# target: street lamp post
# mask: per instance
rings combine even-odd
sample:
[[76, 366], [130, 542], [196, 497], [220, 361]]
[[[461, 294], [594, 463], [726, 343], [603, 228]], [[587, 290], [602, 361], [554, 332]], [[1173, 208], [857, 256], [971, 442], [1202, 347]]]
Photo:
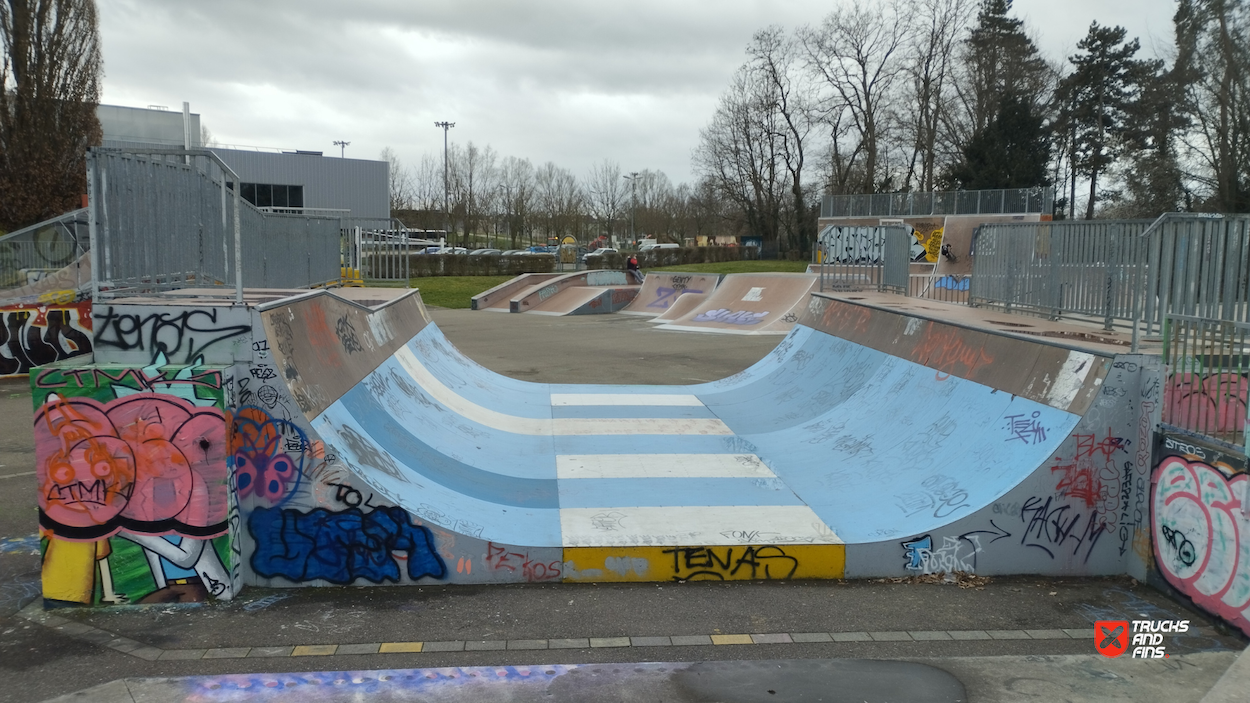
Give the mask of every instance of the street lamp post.
[[632, 172], [622, 177], [631, 182], [631, 243], [636, 242], [635, 220], [636, 214], [636, 181], [640, 176], [639, 172]]
[[444, 204], [445, 218], [445, 235], [450, 238], [449, 187], [448, 152], [448, 130], [455, 127], [455, 123], [446, 121], [435, 122], [435, 126], [444, 129]]

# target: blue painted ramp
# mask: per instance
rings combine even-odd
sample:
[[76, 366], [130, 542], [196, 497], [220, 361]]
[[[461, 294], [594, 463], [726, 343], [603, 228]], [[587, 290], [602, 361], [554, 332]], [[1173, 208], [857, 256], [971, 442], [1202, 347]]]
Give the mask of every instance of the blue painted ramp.
[[543, 547], [723, 544], [725, 528], [767, 532], [768, 542], [816, 544], [870, 542], [884, 533], [922, 533], [965, 516], [1000, 497], [1040, 466], [1076, 425], [1078, 415], [947, 374], [800, 325], [773, 352], [745, 372], [721, 381], [691, 386], [575, 386], [528, 383], [500, 376], [464, 358], [432, 323], [313, 420], [315, 428], [376, 487], [396, 503], [437, 524], [499, 543]]

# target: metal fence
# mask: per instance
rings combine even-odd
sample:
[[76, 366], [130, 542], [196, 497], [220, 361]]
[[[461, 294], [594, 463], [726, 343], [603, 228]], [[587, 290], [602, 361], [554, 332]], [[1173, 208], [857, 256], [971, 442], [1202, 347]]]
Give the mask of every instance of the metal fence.
[[87, 284], [90, 276], [88, 267], [74, 265], [82, 260], [90, 245], [87, 211], [85, 207], [13, 232], [0, 237], [0, 297], [4, 296], [4, 289], [26, 286], [68, 267], [74, 266], [72, 280], [80, 287]]
[[1163, 329], [1166, 378], [1162, 419], [1165, 424], [1234, 445], [1250, 454], [1250, 439], [1248, 435], [1247, 390], [1250, 373], [1250, 324], [1182, 315], [1167, 315]]
[[421, 236], [424, 232], [410, 231], [396, 218], [343, 218], [341, 225], [343, 266], [357, 273], [364, 282], [375, 281], [402, 282], [407, 286], [411, 276], [411, 256], [422, 248], [438, 242], [431, 242]]
[[1069, 314], [1100, 319], [1108, 331], [1118, 324], [1132, 326], [1135, 350], [1139, 335], [1158, 333], [1167, 314], [1181, 314], [1245, 322], [1250, 312], [1250, 216], [1206, 216], [1169, 213], [1154, 221], [1094, 221], [983, 225], [974, 236], [974, 266], [970, 289], [970, 303], [1043, 313], [1055, 319]]
[[821, 231], [817, 245], [817, 256], [820, 267], [820, 291], [878, 290], [907, 294], [909, 289], [910, 244], [913, 239], [908, 228], [899, 226], [869, 227], [838, 227], [830, 226]]
[[1053, 210], [1054, 188], [1041, 188], [930, 192], [889, 193], [853, 195], [828, 195], [822, 200], [821, 217], [886, 217], [981, 214], [1023, 214], [1034, 213], [1051, 214]]
[[94, 148], [88, 154], [89, 220], [95, 298], [107, 298], [194, 287], [242, 301], [243, 287], [306, 288], [340, 280], [339, 216], [265, 214], [242, 199], [234, 184], [240, 182], [235, 173], [211, 151], [198, 149], [134, 151]]

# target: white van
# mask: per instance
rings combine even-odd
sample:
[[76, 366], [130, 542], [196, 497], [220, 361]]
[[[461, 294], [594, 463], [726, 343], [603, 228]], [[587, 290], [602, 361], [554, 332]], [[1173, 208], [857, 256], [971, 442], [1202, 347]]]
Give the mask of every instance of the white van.
[[638, 251], [643, 252], [654, 250], [667, 249], [677, 249], [681, 248], [678, 244], [672, 243], [660, 243], [658, 244], [644, 244]]

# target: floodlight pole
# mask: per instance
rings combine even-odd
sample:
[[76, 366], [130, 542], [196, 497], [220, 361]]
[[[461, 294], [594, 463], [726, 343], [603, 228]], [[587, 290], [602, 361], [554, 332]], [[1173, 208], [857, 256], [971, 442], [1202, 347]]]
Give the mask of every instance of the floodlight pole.
[[631, 182], [631, 243], [636, 243], [635, 219], [636, 215], [636, 181], [639, 177], [639, 172], [632, 172], [622, 177]]
[[332, 142], [335, 145], [340, 146], [341, 150], [340, 158], [344, 158], [345, 154], [345, 147], [351, 143], [350, 141], [337, 140]]
[[435, 126], [444, 129], [444, 200], [445, 222], [445, 234], [450, 237], [449, 189], [448, 150], [448, 130], [455, 127], [455, 123], [446, 121], [435, 122]]

